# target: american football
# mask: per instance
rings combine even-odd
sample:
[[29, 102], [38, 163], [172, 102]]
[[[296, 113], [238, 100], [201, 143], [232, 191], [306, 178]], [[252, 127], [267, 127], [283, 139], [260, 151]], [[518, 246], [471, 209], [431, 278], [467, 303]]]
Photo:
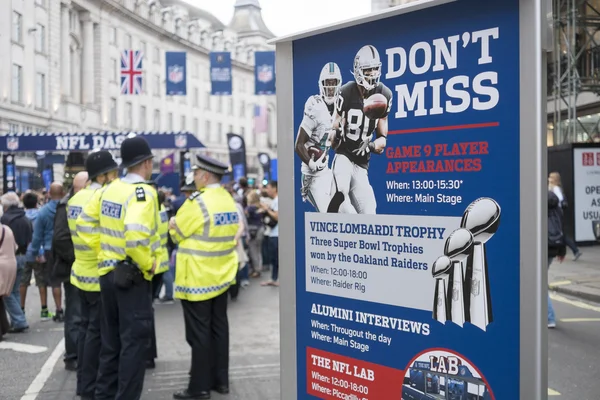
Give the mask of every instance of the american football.
[[322, 155], [323, 154], [323, 150], [317, 146], [312, 146], [308, 148], [308, 153], [310, 157], [314, 160], [318, 160]]
[[363, 110], [364, 114], [370, 119], [375, 119], [382, 118], [385, 114], [387, 110], [388, 104], [386, 97], [383, 94], [377, 93], [364, 100]]

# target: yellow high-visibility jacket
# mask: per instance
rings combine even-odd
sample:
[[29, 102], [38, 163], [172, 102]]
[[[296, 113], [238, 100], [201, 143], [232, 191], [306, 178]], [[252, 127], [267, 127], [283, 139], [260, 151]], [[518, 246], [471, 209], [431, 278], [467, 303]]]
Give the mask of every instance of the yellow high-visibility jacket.
[[[110, 184], [103, 192], [99, 202], [90, 202], [80, 217], [84, 221], [89, 224], [99, 224], [99, 241], [98, 268], [99, 275], [103, 276], [112, 271], [117, 263], [130, 257], [143, 273], [146, 280], [151, 280], [153, 276], [152, 267], [160, 268], [160, 262], [167, 258], [162, 249], [158, 232], [158, 203], [157, 194], [154, 188], [147, 184], [138, 175], [130, 174], [125, 177]], [[94, 248], [93, 243], [87, 243], [90, 247]]]
[[163, 254], [166, 256], [166, 259], [161, 259], [161, 260], [156, 269], [155, 274], [163, 273], [169, 270], [168, 249], [167, 250], [168, 236], [168, 215], [165, 206], [161, 205], [159, 213], [158, 233], [159, 233], [161, 243], [161, 247], [165, 250]]
[[76, 193], [68, 202], [67, 207], [68, 223], [74, 248], [75, 258], [71, 271], [70, 282], [79, 289], [90, 292], [99, 292], [100, 290], [97, 262], [97, 250], [90, 247], [80, 236], [78, 229], [84, 234], [90, 234], [94, 235], [98, 232], [98, 228], [93, 226], [78, 226], [77, 223], [81, 214], [88, 203], [95, 197], [97, 202], [99, 197], [94, 195], [103, 187], [97, 183], [94, 183]]
[[234, 281], [238, 270], [238, 256], [236, 250], [235, 236], [238, 230], [238, 224], [239, 218], [236, 205], [231, 195], [219, 185], [211, 186], [193, 194], [178, 210], [175, 221], [176, 227], [169, 231], [173, 240], [179, 243], [177, 254], [177, 270], [175, 282], [175, 298], [191, 301], [202, 301], [211, 299], [225, 292]]

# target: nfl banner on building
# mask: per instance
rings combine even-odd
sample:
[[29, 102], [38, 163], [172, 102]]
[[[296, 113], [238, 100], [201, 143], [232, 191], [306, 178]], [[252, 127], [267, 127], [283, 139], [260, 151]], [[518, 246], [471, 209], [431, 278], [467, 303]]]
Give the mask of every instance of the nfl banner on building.
[[228, 52], [210, 52], [210, 65], [211, 91], [211, 95], [232, 95], [232, 77], [231, 54]]
[[186, 96], [186, 52], [165, 52], [166, 62], [166, 94], [170, 96], [178, 95], [179, 96]]
[[275, 86], [276, 79], [275, 78], [275, 51], [264, 51], [262, 52], [255, 52], [255, 95], [274, 95], [276, 91]]
[[262, 167], [263, 171], [263, 179], [267, 181], [271, 181], [271, 159], [268, 153], [259, 153], [258, 155], [258, 159]]
[[3, 154], [3, 172], [4, 170], [3, 179], [3, 191], [5, 192], [16, 191], [16, 171], [15, 158], [14, 154]]
[[247, 169], [246, 156], [246, 151], [244, 138], [242, 136], [232, 133], [228, 133], [227, 136], [230, 159], [233, 180], [237, 182], [241, 178], [246, 176]]

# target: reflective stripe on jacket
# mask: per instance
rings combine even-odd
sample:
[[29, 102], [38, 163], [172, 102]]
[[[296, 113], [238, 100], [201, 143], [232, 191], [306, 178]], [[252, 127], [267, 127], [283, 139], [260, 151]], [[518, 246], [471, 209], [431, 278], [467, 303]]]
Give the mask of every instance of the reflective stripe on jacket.
[[191, 301], [201, 301], [213, 298], [225, 292], [234, 281], [238, 270], [238, 256], [236, 250], [235, 236], [238, 230], [238, 213], [234, 200], [226, 190], [220, 187], [209, 187], [191, 196], [178, 210], [175, 221], [176, 227], [169, 231], [173, 240], [179, 243], [176, 262], [177, 268], [175, 283], [175, 296], [180, 299]]
[[168, 241], [168, 215], [165, 206], [161, 204], [159, 215], [158, 228], [158, 232], [160, 237], [161, 247], [162, 247], [167, 258], [162, 258], [158, 264], [156, 269], [155, 274], [163, 273], [169, 270], [169, 265], [167, 245]]

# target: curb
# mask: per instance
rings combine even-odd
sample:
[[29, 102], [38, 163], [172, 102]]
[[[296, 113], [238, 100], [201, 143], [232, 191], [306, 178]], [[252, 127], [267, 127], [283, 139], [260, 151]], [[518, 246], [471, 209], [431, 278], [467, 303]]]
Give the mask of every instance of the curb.
[[561, 286], [554, 286], [550, 285], [548, 290], [554, 291], [558, 293], [566, 294], [572, 296], [577, 297], [581, 299], [590, 301], [600, 303], [600, 293], [597, 294], [579, 290], [575, 287]]

